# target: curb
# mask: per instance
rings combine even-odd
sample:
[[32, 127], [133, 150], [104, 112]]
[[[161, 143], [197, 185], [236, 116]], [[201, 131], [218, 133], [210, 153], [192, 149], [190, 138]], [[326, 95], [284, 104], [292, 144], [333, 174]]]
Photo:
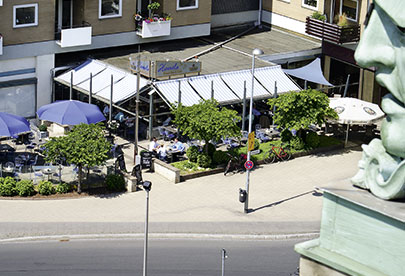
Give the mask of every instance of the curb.
[[[152, 239], [189, 239], [212, 240], [266, 240], [271, 241], [295, 239], [313, 239], [319, 237], [319, 232], [315, 232], [311, 233], [283, 234], [257, 235], [249, 235], [227, 234], [201, 234], [179, 233], [149, 233], [148, 236]], [[129, 234], [86, 234], [64, 235], [33, 236], [14, 238], [0, 239], [0, 243], [23, 242], [45, 241], [54, 240], [65, 242], [72, 240], [104, 239], [144, 239], [144, 233], [133, 234], [127, 233]]]

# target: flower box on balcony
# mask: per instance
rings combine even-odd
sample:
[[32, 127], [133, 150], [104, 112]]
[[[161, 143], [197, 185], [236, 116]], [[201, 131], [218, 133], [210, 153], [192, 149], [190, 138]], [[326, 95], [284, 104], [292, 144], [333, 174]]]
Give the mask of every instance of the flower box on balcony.
[[323, 21], [310, 17], [306, 17], [306, 33], [325, 40], [335, 43], [340, 44], [350, 42], [354, 42], [359, 41], [360, 37], [360, 26], [358, 25], [343, 27]]
[[60, 41], [56, 41], [62, 48], [66, 47], [70, 47], [87, 45], [91, 45], [92, 41], [92, 27], [90, 26], [86, 26], [84, 27], [76, 27], [68, 29], [65, 29], [61, 30], [61, 36]]
[[170, 35], [171, 27], [171, 20], [165, 20], [149, 22], [148, 20], [144, 20], [142, 23], [142, 28], [136, 33], [143, 38], [147, 38], [164, 36], [168, 36]]

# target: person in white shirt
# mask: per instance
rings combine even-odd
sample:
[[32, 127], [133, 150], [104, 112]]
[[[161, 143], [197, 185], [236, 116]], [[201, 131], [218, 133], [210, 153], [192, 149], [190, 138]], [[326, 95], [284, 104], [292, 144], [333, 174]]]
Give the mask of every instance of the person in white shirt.
[[153, 153], [153, 155], [157, 156], [159, 147], [159, 143], [158, 145], [156, 137], [153, 137], [152, 140], [149, 145], [149, 151]]
[[166, 148], [164, 144], [161, 144], [158, 150], [158, 156], [160, 160], [165, 161], [167, 160], [167, 152]]

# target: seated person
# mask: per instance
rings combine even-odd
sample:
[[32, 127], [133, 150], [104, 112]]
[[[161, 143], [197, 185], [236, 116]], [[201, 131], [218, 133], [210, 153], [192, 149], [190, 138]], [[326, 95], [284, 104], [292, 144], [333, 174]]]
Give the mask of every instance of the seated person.
[[165, 161], [167, 160], [167, 152], [166, 148], [164, 144], [161, 144], [158, 150], [158, 156], [160, 160]]
[[179, 141], [178, 138], [175, 138], [174, 141], [174, 145], [172, 147], [173, 151], [178, 152], [183, 152], [185, 149], [185, 147], [182, 142]]
[[159, 155], [158, 154], [158, 150], [160, 146], [159, 145], [157, 142], [157, 141], [156, 137], [153, 137], [151, 142], [150, 142], [148, 150], [155, 156]]

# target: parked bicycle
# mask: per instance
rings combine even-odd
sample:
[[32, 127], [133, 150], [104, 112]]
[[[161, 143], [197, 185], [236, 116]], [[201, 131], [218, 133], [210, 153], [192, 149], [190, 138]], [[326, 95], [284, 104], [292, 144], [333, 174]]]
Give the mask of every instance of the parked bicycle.
[[291, 159], [291, 152], [288, 146], [284, 147], [279, 146], [281, 147], [272, 146], [272, 148], [265, 154], [264, 158], [264, 162], [268, 164], [277, 161], [286, 161]]
[[233, 171], [239, 172], [244, 170], [244, 164], [247, 159], [247, 155], [245, 154], [241, 154], [238, 156], [234, 156], [228, 153], [227, 154], [230, 158], [226, 166], [224, 171], [224, 175], [225, 175], [230, 172]]

